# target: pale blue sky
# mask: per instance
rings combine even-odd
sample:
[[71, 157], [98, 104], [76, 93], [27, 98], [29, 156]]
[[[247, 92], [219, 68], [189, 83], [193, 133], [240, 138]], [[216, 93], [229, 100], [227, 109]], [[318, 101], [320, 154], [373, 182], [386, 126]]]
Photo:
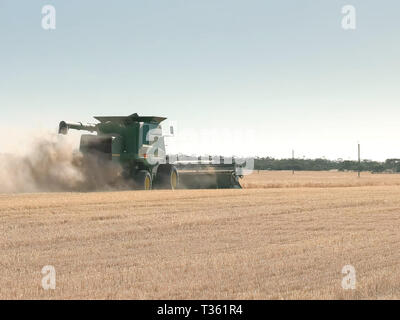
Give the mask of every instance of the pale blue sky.
[[[216, 152], [241, 154], [282, 157], [290, 157], [292, 147], [298, 156], [355, 159], [357, 141], [361, 142], [364, 157], [371, 159], [400, 158], [399, 102], [400, 64], [400, 3], [396, 1], [354, 0], [350, 1], [282, 0], [278, 1], [256, 0], [220, 0], [70, 1], [0, 0], [0, 151], [10, 151], [9, 132], [20, 140], [24, 139], [23, 125], [28, 130], [54, 130], [60, 120], [90, 121], [93, 115], [122, 115], [134, 113], [165, 116], [178, 122], [179, 131], [196, 130], [211, 131], [221, 127], [227, 132], [236, 132], [235, 142], [230, 144], [218, 136], [210, 137], [210, 146], [194, 139], [179, 145], [183, 152]], [[357, 12], [357, 30], [345, 31], [341, 28], [341, 7], [347, 4], [355, 5]], [[57, 9], [57, 30], [46, 31], [41, 28], [41, 7], [48, 3]]]

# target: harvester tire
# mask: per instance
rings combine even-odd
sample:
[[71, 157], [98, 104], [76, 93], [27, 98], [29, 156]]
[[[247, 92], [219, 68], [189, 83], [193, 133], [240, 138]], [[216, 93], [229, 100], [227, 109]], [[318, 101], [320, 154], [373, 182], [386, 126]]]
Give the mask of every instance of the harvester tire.
[[179, 178], [177, 170], [173, 165], [169, 164], [160, 164], [157, 170], [157, 174], [155, 182], [155, 187], [158, 189], [168, 189], [173, 190], [177, 188], [179, 183]]
[[149, 172], [145, 170], [142, 170], [138, 172], [135, 177], [135, 182], [137, 189], [142, 190], [151, 190], [152, 188], [152, 180], [151, 176]]

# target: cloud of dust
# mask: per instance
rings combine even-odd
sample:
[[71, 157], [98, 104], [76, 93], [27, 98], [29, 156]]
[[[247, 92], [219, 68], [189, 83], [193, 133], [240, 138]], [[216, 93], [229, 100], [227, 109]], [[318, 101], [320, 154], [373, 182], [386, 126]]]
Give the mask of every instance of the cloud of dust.
[[118, 164], [108, 160], [104, 160], [94, 155], [88, 156], [84, 156], [76, 150], [76, 145], [70, 142], [65, 136], [47, 134], [38, 138], [34, 139], [30, 147], [22, 155], [14, 154], [0, 154], [0, 193], [54, 192], [69, 191], [90, 191], [126, 189], [131, 187], [130, 183], [122, 177], [122, 167]]

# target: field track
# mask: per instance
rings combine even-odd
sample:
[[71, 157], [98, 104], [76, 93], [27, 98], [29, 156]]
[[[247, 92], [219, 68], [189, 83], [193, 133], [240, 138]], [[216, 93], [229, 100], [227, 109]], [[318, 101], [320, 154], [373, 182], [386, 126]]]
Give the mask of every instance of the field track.
[[[91, 193], [52, 193], [0, 195], [0, 299], [24, 298], [103, 299], [284, 299], [400, 298], [400, 177], [396, 175], [365, 175], [358, 179], [353, 174], [325, 173], [282, 173], [255, 174], [246, 179], [244, 185], [250, 189], [228, 190], [134, 191]], [[341, 286], [343, 265], [352, 264], [356, 268], [357, 290], [343, 290]], [[41, 288], [41, 268], [50, 264], [56, 268], [56, 289], [46, 291]]]

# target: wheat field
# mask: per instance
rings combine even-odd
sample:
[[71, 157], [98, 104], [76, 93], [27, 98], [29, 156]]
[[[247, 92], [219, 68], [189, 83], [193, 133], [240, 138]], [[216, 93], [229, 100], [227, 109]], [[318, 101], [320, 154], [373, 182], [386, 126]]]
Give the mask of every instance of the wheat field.
[[[359, 179], [355, 173], [324, 172], [256, 172], [243, 180], [243, 190], [212, 190], [134, 191], [91, 193], [48, 193], [0, 195], [0, 298], [5, 299], [400, 299], [400, 175], [375, 175], [363, 173]], [[41, 269], [47, 265], [55, 266], [56, 274], [56, 290], [44, 290], [41, 284], [42, 278]], [[356, 273], [356, 290], [342, 289], [342, 267], [349, 264], [355, 267]]]

